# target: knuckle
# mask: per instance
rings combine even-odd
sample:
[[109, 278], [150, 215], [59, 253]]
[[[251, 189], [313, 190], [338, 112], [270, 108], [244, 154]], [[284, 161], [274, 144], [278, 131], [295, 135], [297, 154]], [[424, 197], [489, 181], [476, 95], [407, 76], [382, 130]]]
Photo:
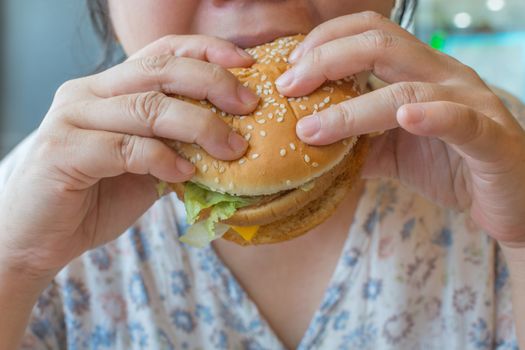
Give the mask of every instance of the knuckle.
[[124, 171], [129, 172], [134, 169], [137, 162], [137, 158], [144, 154], [144, 144], [143, 139], [137, 136], [133, 135], [129, 135], [125, 134], [118, 138], [117, 139], [117, 143], [115, 148], [117, 151], [117, 156], [120, 160]]
[[421, 102], [425, 102], [431, 100], [430, 95], [429, 89], [426, 85], [422, 83], [412, 82], [402, 82], [391, 85], [391, 88], [386, 90], [389, 93], [388, 100], [393, 102], [395, 107], [398, 108], [403, 105], [406, 104]]
[[176, 58], [170, 55], [155, 55], [153, 56], [148, 56], [138, 60], [138, 64], [140, 65], [140, 69], [144, 72], [149, 75], [160, 75], [165, 72], [172, 62], [172, 60], [176, 60]]
[[398, 43], [398, 38], [383, 30], [379, 30], [375, 29], [376, 30], [371, 30], [363, 33], [363, 37], [366, 43], [373, 48], [381, 50], [386, 50], [396, 46]]
[[82, 83], [82, 79], [77, 79], [69, 80], [60, 85], [55, 94], [53, 101], [53, 105], [61, 105], [66, 103], [79, 89]]
[[347, 131], [348, 132], [354, 130], [355, 124], [354, 112], [353, 114], [351, 105], [348, 105], [344, 106], [340, 104], [336, 106], [336, 107], [343, 123], [343, 130]]
[[228, 79], [229, 77], [225, 70], [220, 65], [212, 63], [207, 64], [208, 70], [208, 74], [211, 80], [216, 83], [223, 81], [224, 79]]
[[142, 125], [149, 129], [152, 134], [154, 132], [157, 120], [166, 108], [166, 106], [168, 99], [163, 93], [156, 91], [149, 91], [151, 92], [142, 93], [130, 96], [127, 102], [129, 114]]
[[387, 18], [381, 14], [377, 12], [369, 10], [368, 10], [366, 11], [365, 11], [360, 14], [364, 20], [368, 23], [373, 24], [386, 20]]
[[223, 133], [219, 132], [223, 129], [215, 115], [211, 113], [207, 112], [200, 120], [196, 129], [195, 138], [194, 142], [201, 144], [209, 139], [217, 138], [216, 139], [222, 138]]
[[324, 52], [322, 48], [320, 47], [316, 47], [311, 50], [311, 62], [314, 67], [322, 64], [323, 62], [324, 56]]

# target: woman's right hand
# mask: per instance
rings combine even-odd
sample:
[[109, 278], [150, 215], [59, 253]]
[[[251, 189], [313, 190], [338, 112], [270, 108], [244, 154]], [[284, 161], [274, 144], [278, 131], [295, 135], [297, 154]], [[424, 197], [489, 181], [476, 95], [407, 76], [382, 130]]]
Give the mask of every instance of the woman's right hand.
[[157, 179], [169, 182], [179, 182], [191, 179], [195, 168], [157, 138], [163, 138], [197, 143], [216, 158], [227, 160], [238, 159], [245, 152], [247, 145], [244, 139], [233, 131], [210, 110], [167, 96], [177, 94], [200, 100], [207, 99], [216, 106], [232, 114], [243, 114], [253, 111], [259, 99], [224, 68], [245, 67], [253, 63], [252, 58], [231, 43], [216, 38], [200, 36], [171, 36], [160, 39], [129, 58], [125, 62], [99, 74], [66, 82], [57, 92], [51, 107], [37, 131], [27, 155], [14, 170], [0, 196], [0, 265], [38, 277], [52, 276], [72, 259], [90, 249], [116, 238], [153, 204], [157, 197], [156, 189]]

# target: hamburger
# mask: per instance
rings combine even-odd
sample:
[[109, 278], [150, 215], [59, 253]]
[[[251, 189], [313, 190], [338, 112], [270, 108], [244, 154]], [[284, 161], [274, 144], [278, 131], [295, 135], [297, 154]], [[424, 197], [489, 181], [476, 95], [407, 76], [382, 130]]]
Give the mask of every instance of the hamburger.
[[210, 156], [199, 145], [165, 140], [181, 155], [196, 165], [196, 174], [189, 183], [169, 184], [185, 204], [188, 222], [191, 226], [181, 240], [192, 245], [204, 246], [214, 239], [221, 237], [242, 245], [277, 243], [300, 236], [326, 220], [335, 210], [358, 178], [367, 148], [367, 137], [352, 137], [327, 146], [311, 146], [304, 143], [296, 136], [296, 122], [302, 118], [359, 95], [360, 91], [356, 77], [350, 77], [337, 81], [329, 81], [308, 96], [290, 98], [280, 95], [275, 86], [274, 81], [289, 68], [287, 57], [303, 39], [302, 35], [277, 39], [270, 43], [246, 50], [257, 60], [250, 68], [229, 69], [245, 86], [254, 90], [262, 98], [253, 114], [241, 116], [231, 115], [216, 108], [207, 101], [196, 101], [181, 96], [177, 98], [208, 108], [214, 112], [249, 142], [248, 150], [241, 159], [234, 161], [221, 161]]

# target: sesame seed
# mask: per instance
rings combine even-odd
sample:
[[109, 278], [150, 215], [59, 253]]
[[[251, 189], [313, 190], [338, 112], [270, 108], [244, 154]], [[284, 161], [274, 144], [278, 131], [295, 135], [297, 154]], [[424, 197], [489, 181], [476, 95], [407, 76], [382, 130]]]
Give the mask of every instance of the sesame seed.
[[255, 160], [255, 159], [259, 158], [260, 155], [256, 153], [251, 155], [251, 159]]
[[244, 135], [244, 137], [246, 141], [250, 141], [251, 137], [251, 133], [248, 133]]
[[266, 131], [262, 130], [258, 133], [263, 137], [266, 137], [267, 135]]
[[206, 164], [204, 164], [202, 168], [202, 171], [203, 173], [207, 173], [208, 169], [208, 165]]
[[303, 111], [304, 111], [308, 108], [306, 106], [302, 105], [300, 105], [299, 108]]
[[284, 121], [284, 117], [280, 116], [282, 117], [280, 117], [276, 119], [278, 123], [279, 122], [280, 123]]
[[283, 104], [281, 104], [278, 106], [282, 109], [286, 108], [285, 107], [285, 105]]
[[225, 112], [221, 112], [221, 116], [224, 117], [226, 116], [226, 113]]
[[282, 157], [286, 156], [286, 149], [282, 148], [280, 150], [280, 156], [282, 156]]
[[204, 100], [200, 100], [202, 101], [199, 101], [201, 105], [205, 105], [208, 103]]
[[326, 103], [322, 102], [319, 104], [319, 108], [324, 108], [325, 104]]
[[202, 159], [202, 155], [199, 153], [197, 153], [196, 157], [197, 161], [201, 161]]
[[248, 125], [245, 127], [249, 130], [253, 130], [254, 129], [253, 125]]
[[286, 180], [286, 184], [287, 186], [291, 186], [292, 183], [291, 180]]
[[320, 165], [316, 162], [313, 162], [312, 165], [315, 169], [317, 167]]
[[290, 143], [289, 146], [291, 150], [295, 151], [296, 149], [296, 145], [294, 143]]
[[325, 88], [324, 86], [322, 90], [326, 92], [329, 92], [330, 91], [330, 87], [326, 86]]
[[239, 165], [243, 165], [246, 161], [246, 158], [241, 158], [238, 162]]
[[191, 163], [194, 164], [196, 163], [196, 161], [195, 157], [191, 157], [190, 160]]
[[215, 176], [214, 181], [217, 185], [219, 183], [219, 179], [220, 178], [216, 177]]
[[267, 117], [269, 118], [267, 119], [273, 119], [273, 113], [269, 113]]
[[264, 75], [264, 73], [261, 77], [261, 81], [263, 81], [263, 82], [267, 80], [267, 75]]
[[304, 156], [304, 161], [307, 163], [309, 163], [311, 160], [310, 156], [306, 154]]
[[211, 110], [213, 113], [217, 113], [217, 109], [214, 107], [212, 107]]
[[322, 101], [326, 104], [330, 103], [331, 100], [330, 97], [327, 97]]
[[256, 113], [257, 116], [261, 116], [264, 114], [260, 111]]
[[266, 122], [266, 120], [264, 119], [261, 119], [257, 120], [257, 123], [261, 124], [265, 124]]
[[219, 166], [218, 162], [214, 160], [212, 163], [213, 167], [216, 169], [220, 168], [219, 167]]
[[225, 172], [225, 169], [222, 165], [219, 169], [219, 173], [221, 173], [221, 174]]
[[245, 87], [249, 87], [249, 82], [246, 82], [242, 85]]

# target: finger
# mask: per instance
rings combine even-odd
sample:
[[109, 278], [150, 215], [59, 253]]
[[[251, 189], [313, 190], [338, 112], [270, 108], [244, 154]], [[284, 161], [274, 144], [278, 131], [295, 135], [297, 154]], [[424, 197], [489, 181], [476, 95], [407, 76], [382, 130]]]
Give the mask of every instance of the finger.
[[[312, 92], [327, 80], [335, 80], [366, 71], [371, 71], [382, 80], [388, 83], [404, 81], [417, 81], [440, 82], [454, 75], [454, 60], [434, 50], [423, 44], [405, 39], [387, 32], [374, 30], [354, 36], [337, 39], [313, 49], [275, 82], [281, 93], [290, 96], [301, 96]], [[343, 62], [344, 57], [348, 58]]]
[[101, 131], [82, 131], [73, 133], [75, 142], [70, 142], [67, 147], [68, 153], [60, 155], [63, 168], [74, 172], [73, 177], [83, 181], [87, 188], [100, 179], [117, 176], [126, 173], [144, 175], [149, 174], [161, 180], [169, 182], [180, 182], [189, 180], [194, 174], [195, 169], [192, 164], [178, 155], [175, 151], [159, 140], [145, 137]]
[[399, 126], [396, 116], [397, 110], [402, 106], [406, 104], [436, 100], [454, 100], [462, 98], [461, 94], [449, 88], [435, 84], [423, 83], [398, 83], [371, 92], [333, 106], [313, 115], [304, 118], [299, 121], [296, 128], [297, 134], [304, 142], [315, 145], [326, 145], [348, 137], [391, 129]]
[[243, 86], [230, 72], [220, 66], [194, 59], [165, 55], [161, 56], [150, 56], [131, 61], [127, 61], [108, 70], [88, 78], [90, 87], [93, 93], [100, 97], [106, 97], [150, 91], [159, 91], [169, 94], [177, 94], [186, 96], [199, 100], [206, 99], [224, 111], [234, 114], [245, 114], [251, 112], [258, 103], [258, 96], [248, 88]]
[[237, 159], [243, 155], [248, 145], [245, 139], [236, 133], [215, 113], [211, 110], [167, 96], [158, 92], [148, 92], [136, 94], [125, 95], [78, 104], [67, 107], [60, 113], [66, 121], [75, 127], [92, 130], [102, 130], [148, 137], [161, 137], [201, 145], [208, 153], [217, 158], [227, 160]]
[[504, 159], [506, 152], [505, 141], [509, 139], [503, 127], [492, 119], [470, 107], [458, 103], [437, 101], [433, 102], [409, 104], [401, 107], [397, 113], [397, 119], [401, 127], [413, 134], [438, 138], [456, 148], [459, 152], [476, 160], [486, 162], [494, 162]]
[[226, 68], [241, 67], [247, 67], [253, 64], [254, 60], [252, 56], [241, 48], [228, 41], [214, 37], [202, 35], [169, 35], [158, 40], [146, 46], [129, 57], [128, 60], [134, 60], [150, 56], [169, 55], [179, 57], [187, 57], [206, 61], [220, 65]]
[[304, 40], [290, 55], [289, 62], [295, 63], [312, 49], [328, 42], [343, 37], [356, 35], [374, 29], [392, 33], [407, 40], [419, 41], [416, 37], [390, 20], [390, 19], [378, 13], [371, 11], [362, 12], [339, 17], [323, 23], [318, 26], [307, 35]]

